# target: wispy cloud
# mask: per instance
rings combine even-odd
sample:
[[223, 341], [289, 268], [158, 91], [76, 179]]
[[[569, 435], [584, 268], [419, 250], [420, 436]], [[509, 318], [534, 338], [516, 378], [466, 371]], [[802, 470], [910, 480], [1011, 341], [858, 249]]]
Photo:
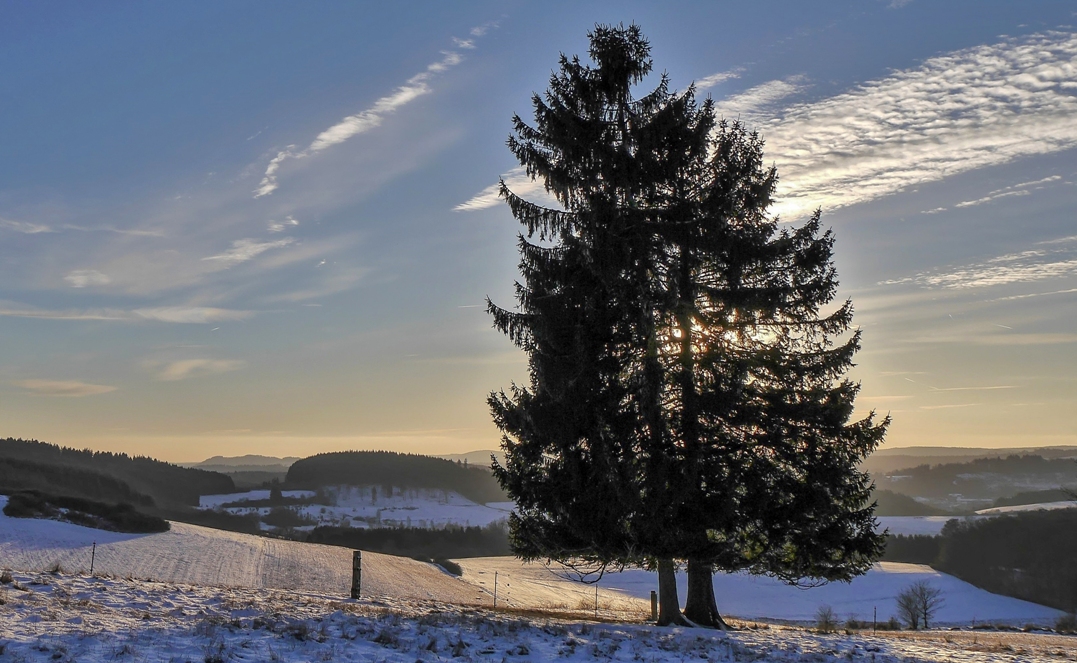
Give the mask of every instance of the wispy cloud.
[[288, 238], [272, 241], [260, 241], [248, 238], [232, 241], [232, 248], [223, 253], [203, 258], [202, 261], [220, 261], [230, 265], [248, 261], [269, 250], [290, 245], [296, 242], [295, 238]]
[[[279, 186], [278, 177], [281, 166], [288, 160], [305, 159], [377, 127], [381, 125], [385, 118], [404, 106], [432, 91], [431, 84], [435, 76], [444, 72], [463, 61], [463, 57], [458, 51], [443, 51], [440, 59], [428, 65], [425, 70], [413, 76], [391, 93], [376, 100], [372, 106], [355, 114], [350, 115], [318, 134], [308, 147], [298, 151], [296, 145], [290, 145], [270, 159], [263, 177], [254, 193], [255, 198], [271, 195]], [[488, 23], [470, 30], [472, 37], [481, 37], [490, 29], [496, 27], [496, 23]], [[459, 49], [475, 49], [475, 39], [462, 40], [454, 37], [454, 42]]]
[[[528, 176], [523, 167], [516, 167], [505, 173], [501, 178], [512, 192], [524, 198], [545, 197], [546, 201], [556, 206], [556, 202], [551, 197], [546, 195], [544, 184]], [[454, 211], [475, 211], [490, 208], [501, 204], [500, 193], [500, 184], [494, 184], [485, 188], [468, 200], [454, 207]]]
[[743, 70], [739, 68], [731, 70], [718, 72], [702, 78], [695, 82], [696, 90], [704, 90], [720, 84], [728, 80], [739, 78]]
[[15, 381], [15, 385], [33, 392], [38, 395], [60, 397], [80, 397], [105, 393], [115, 391], [116, 387], [105, 385], [86, 383], [78, 381], [64, 381], [33, 379]]
[[270, 233], [277, 233], [282, 232], [290, 227], [294, 227], [299, 225], [298, 221], [289, 215], [283, 222], [270, 221], [267, 228]]
[[245, 362], [237, 360], [191, 359], [186, 359], [166, 363], [154, 362], [144, 362], [144, 367], [153, 372], [158, 380], [165, 381], [177, 381], [197, 377], [218, 374], [238, 370], [244, 366]]
[[26, 234], [38, 234], [55, 232], [50, 226], [41, 224], [0, 218], [0, 228]]
[[71, 224], [65, 224], [62, 229], [84, 232], [103, 232], [142, 237], [162, 237], [166, 236], [164, 230], [140, 229], [124, 229], [107, 226], [89, 227]]
[[246, 319], [254, 315], [254, 311], [249, 311], [207, 307], [184, 307], [180, 306], [166, 307], [141, 308], [129, 311], [120, 309], [68, 309], [54, 310], [26, 307], [8, 303], [0, 303], [0, 316], [52, 320], [89, 321], [109, 321], [126, 322], [151, 321], [186, 324], [205, 324]]
[[918, 409], [927, 410], [949, 409], [972, 407], [982, 405], [979, 403], [966, 403], [962, 404], [929, 405], [920, 405]]
[[913, 284], [928, 288], [969, 289], [1039, 281], [1077, 276], [1077, 250], [1064, 244], [1046, 245], [1052, 248], [1037, 249], [1001, 255], [979, 263], [948, 269], [927, 271], [905, 278], [882, 281], [879, 285]]
[[715, 107], [718, 117], [739, 118], [753, 124], [763, 122], [773, 116], [782, 101], [805, 90], [807, 86], [806, 78], [800, 76], [794, 76], [781, 80], [770, 81], [753, 87], [747, 90], [717, 101]]
[[96, 270], [75, 270], [68, 273], [63, 279], [74, 288], [84, 288], [90, 286], [96, 286], [105, 285], [111, 282], [110, 277]]
[[132, 311], [133, 316], [141, 319], [172, 323], [189, 324], [206, 324], [224, 321], [234, 321], [247, 319], [253, 315], [252, 311], [235, 310], [209, 307], [156, 307], [154, 308], [142, 308]]
[[767, 140], [768, 158], [775, 160], [782, 176], [775, 211], [795, 219], [820, 206], [831, 209], [869, 201], [926, 182], [936, 181], [961, 172], [1005, 163], [1024, 156], [1054, 152], [1077, 146], [1077, 85], [1073, 73], [1077, 64], [1077, 33], [1050, 32], [962, 50], [926, 60], [920, 67], [899, 72], [822, 101], [794, 105], [757, 124]]
[[963, 387], [956, 387], [942, 388], [930, 387], [930, 390], [934, 392], [947, 392], [970, 391], [984, 391], [1005, 390], [1017, 388], [1013, 385], [999, 385], [997, 386]]
[[[1018, 184], [990, 191], [984, 197], [955, 203], [954, 208], [963, 208], [977, 206], [992, 202], [999, 199], [1010, 197], [1018, 197], [1030, 195], [1032, 191], [1044, 189], [1051, 184], [1061, 181], [1061, 176], [1056, 175], [1034, 181]], [[946, 211], [946, 206], [920, 212], [924, 214], [934, 214]]]

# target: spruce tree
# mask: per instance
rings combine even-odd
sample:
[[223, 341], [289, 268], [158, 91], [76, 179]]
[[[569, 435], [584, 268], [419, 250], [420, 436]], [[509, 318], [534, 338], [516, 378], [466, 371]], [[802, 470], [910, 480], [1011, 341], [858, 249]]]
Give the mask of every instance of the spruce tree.
[[590, 34], [592, 67], [563, 56], [545, 97], [533, 96], [535, 127], [516, 117], [509, 147], [532, 177], [540, 178], [565, 211], [542, 208], [519, 198], [503, 185], [502, 194], [525, 229], [519, 239], [523, 282], [517, 285], [517, 312], [488, 304], [496, 325], [529, 354], [530, 385], [490, 395], [494, 420], [504, 432], [505, 466], [494, 466], [495, 474], [518, 505], [509, 525], [514, 549], [525, 559], [548, 557], [559, 561], [656, 565], [660, 570], [663, 622], [680, 620], [672, 562], [681, 546], [664, 523], [669, 507], [667, 454], [654, 451], [671, 445], [661, 408], [663, 374], [655, 313], [660, 295], [655, 277], [661, 250], [649, 201], [667, 170], [661, 167], [659, 140], [679, 108], [664, 76], [651, 94], [633, 100], [631, 88], [650, 72], [649, 46], [636, 27], [598, 27]]
[[596, 564], [643, 565], [658, 569], [662, 623], [683, 623], [677, 601], [674, 560], [687, 561], [689, 579], [686, 615], [696, 623], [724, 627], [713, 595], [713, 569], [771, 574], [791, 582], [848, 579], [865, 570], [880, 550], [881, 540], [874, 532], [868, 480], [855, 467], [881, 441], [887, 422], [849, 421], [858, 386], [843, 378], [859, 345], [859, 331], [840, 341], [851, 325], [849, 302], [824, 315], [838, 285], [832, 262], [832, 234], [821, 233], [818, 215], [799, 228], [783, 228], [767, 213], [777, 179], [775, 169], [763, 167], [762, 140], [736, 123], [716, 122], [712, 102], [696, 103], [693, 90], [672, 94], [664, 75], [651, 93], [634, 100], [630, 92], [651, 70], [649, 46], [637, 27], [598, 27], [590, 34], [592, 67], [562, 56], [545, 97], [534, 95], [535, 126], [515, 117], [509, 149], [561, 204], [561, 211], [523, 201], [502, 184], [502, 194], [523, 227], [516, 312], [488, 304], [496, 325], [529, 354], [530, 384], [490, 395], [494, 420], [504, 433], [505, 464], [493, 470], [518, 507], [509, 524], [513, 548], [521, 557]]

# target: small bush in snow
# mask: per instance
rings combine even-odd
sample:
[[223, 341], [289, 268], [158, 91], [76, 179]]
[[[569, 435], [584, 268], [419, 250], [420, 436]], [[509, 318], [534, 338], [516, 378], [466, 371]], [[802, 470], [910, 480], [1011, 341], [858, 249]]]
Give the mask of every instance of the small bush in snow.
[[816, 613], [816, 630], [821, 633], [833, 633], [837, 628], [837, 620], [834, 612], [830, 605], [824, 605], [820, 605]]
[[1069, 613], [1061, 617], [1056, 621], [1055, 630], [1064, 633], [1070, 633], [1077, 632], [1077, 614], [1073, 613]]

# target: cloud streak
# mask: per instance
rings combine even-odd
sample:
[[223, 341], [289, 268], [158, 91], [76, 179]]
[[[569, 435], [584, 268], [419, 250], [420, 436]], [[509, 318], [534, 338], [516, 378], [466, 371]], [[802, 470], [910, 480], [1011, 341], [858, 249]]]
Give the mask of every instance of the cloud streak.
[[181, 306], [142, 308], [130, 311], [118, 309], [54, 310], [31, 308], [8, 304], [0, 306], [0, 316], [52, 320], [89, 321], [109, 321], [128, 322], [151, 321], [184, 324], [204, 324], [247, 319], [254, 315], [253, 311], [238, 310], [208, 307], [185, 307]]
[[106, 285], [111, 282], [111, 278], [97, 270], [74, 270], [65, 275], [64, 280], [74, 288], [84, 288], [94, 286]]
[[[918, 68], [901, 71], [836, 96], [811, 103], [796, 104], [757, 125], [767, 140], [767, 157], [775, 160], [782, 175], [775, 212], [799, 219], [817, 207], [832, 209], [858, 204], [966, 171], [1002, 164], [1030, 155], [1051, 153], [1077, 146], [1077, 33], [1050, 32], [962, 50], [929, 59]], [[736, 96], [722, 102], [723, 107], [735, 108]], [[765, 101], [764, 85], [753, 94]], [[777, 85], [770, 94], [778, 95], [783, 88]]]
[[34, 234], [51, 233], [55, 231], [52, 228], [46, 225], [0, 218], [0, 228], [24, 234]]
[[[552, 197], [547, 195], [543, 183], [533, 179], [528, 175], [523, 167], [515, 167], [503, 175], [501, 178], [512, 192], [524, 198], [545, 197], [547, 201], [556, 206], [556, 202]], [[453, 207], [454, 211], [475, 211], [495, 207], [501, 204], [500, 191], [500, 183], [488, 186], [468, 200]]]
[[203, 261], [219, 261], [229, 266], [248, 261], [269, 250], [283, 247], [296, 243], [295, 238], [289, 238], [265, 242], [247, 238], [233, 241], [230, 249], [220, 254], [202, 258]]
[[[381, 125], [385, 118], [415, 100], [432, 92], [431, 83], [436, 76], [459, 64], [465, 58], [457, 51], [443, 51], [440, 59], [428, 65], [425, 70], [413, 76], [391, 93], [378, 99], [369, 108], [348, 116], [318, 134], [306, 148], [297, 151], [297, 145], [290, 145], [270, 159], [263, 177], [254, 193], [255, 198], [268, 196], [279, 188], [279, 172], [282, 165], [289, 160], [305, 159], [325, 150], [345, 142], [356, 136], [367, 132]], [[454, 39], [454, 43], [458, 48], [468, 50], [475, 48], [475, 38], [482, 37], [489, 29], [497, 27], [495, 22], [473, 28], [470, 32], [472, 39]]]
[[155, 362], [148, 362], [143, 365], [154, 373], [157, 380], [164, 381], [177, 381], [197, 377], [219, 374], [239, 370], [244, 366], [245, 362], [237, 360], [187, 359], [162, 364]]
[[739, 78], [743, 70], [738, 68], [732, 70], [715, 73], [697, 80], [695, 84], [697, 90], [704, 90], [720, 84], [728, 80]]
[[116, 387], [106, 385], [94, 384], [77, 381], [64, 381], [33, 379], [15, 381], [15, 385], [39, 395], [57, 397], [81, 397], [100, 394], [115, 391]]

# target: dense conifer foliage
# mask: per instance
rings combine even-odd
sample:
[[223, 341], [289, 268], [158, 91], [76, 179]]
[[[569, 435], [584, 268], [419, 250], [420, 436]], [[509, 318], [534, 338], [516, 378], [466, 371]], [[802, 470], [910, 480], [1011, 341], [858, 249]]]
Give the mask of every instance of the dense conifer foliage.
[[33, 489], [48, 493], [145, 506], [198, 506], [200, 495], [234, 492], [235, 486], [230, 478], [219, 473], [183, 467], [146, 457], [66, 448], [41, 442], [7, 438], [0, 440], [0, 488], [7, 491]]
[[689, 599], [686, 614], [699, 624], [722, 625], [713, 597], [712, 568], [746, 569], [791, 581], [848, 579], [864, 571], [881, 551], [881, 538], [874, 533], [869, 479], [856, 465], [881, 442], [887, 421], [849, 421], [858, 386], [843, 378], [859, 345], [859, 331], [848, 334], [853, 310], [849, 301], [823, 313], [837, 289], [830, 232], [822, 232], [818, 214], [800, 227], [780, 229], [768, 211], [778, 174], [763, 166], [762, 139], [739, 124], [717, 121], [712, 102], [696, 103], [694, 92], [672, 93], [664, 75], [646, 95], [634, 99], [631, 90], [651, 72], [649, 46], [637, 27], [597, 27], [590, 35], [593, 67], [563, 56], [544, 96], [534, 95], [534, 126], [515, 116], [509, 148], [532, 177], [541, 180], [563, 209], [545, 208], [521, 199], [502, 184], [502, 194], [525, 231], [519, 237], [521, 281], [514, 312], [489, 303], [495, 325], [529, 355], [530, 383], [489, 397], [494, 419], [504, 433], [505, 462], [493, 471], [519, 507], [509, 523], [513, 547], [521, 557], [599, 564], [640, 564], [658, 568], [662, 624], [681, 621], [674, 582], [675, 559], [689, 562]]
[[289, 488], [314, 490], [325, 486], [344, 485], [368, 485], [383, 486], [388, 496], [392, 489], [421, 488], [456, 492], [473, 501], [480, 503], [503, 501], [508, 499], [487, 468], [473, 467], [448, 460], [427, 456], [381, 451], [348, 451], [320, 454], [298, 460], [288, 470], [285, 485]]

